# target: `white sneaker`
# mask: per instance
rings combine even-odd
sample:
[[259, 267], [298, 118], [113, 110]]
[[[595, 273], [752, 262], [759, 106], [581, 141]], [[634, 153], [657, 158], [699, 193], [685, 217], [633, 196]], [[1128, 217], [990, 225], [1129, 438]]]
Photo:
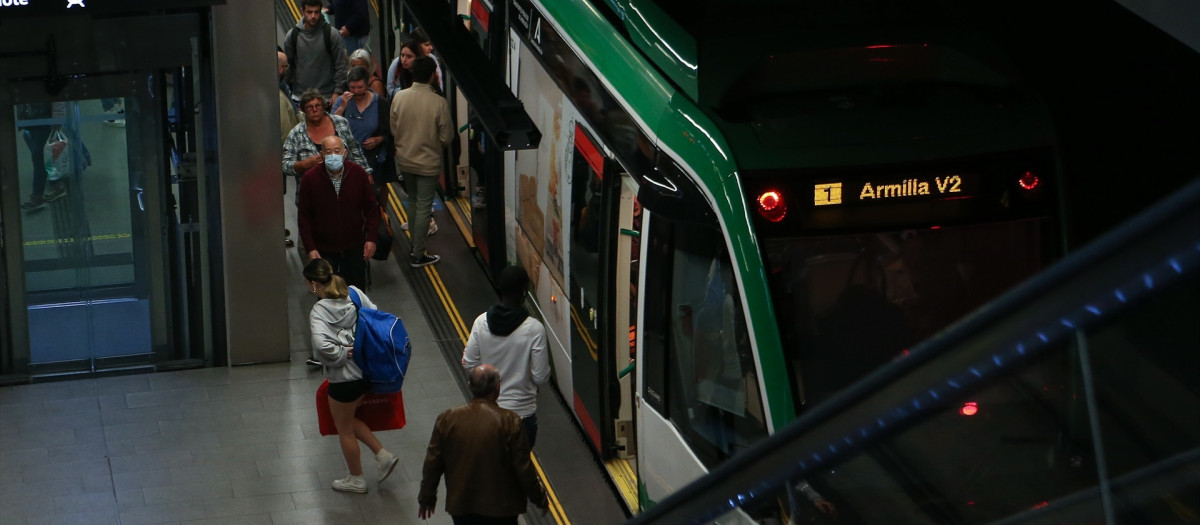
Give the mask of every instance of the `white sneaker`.
[[[431, 217], [428, 231], [427, 236], [430, 236], [438, 232], [438, 227], [436, 221]], [[401, 224], [400, 228], [405, 231], [409, 231], [409, 225], [408, 221]]]
[[349, 475], [345, 478], [333, 481], [332, 486], [333, 490], [343, 492], [347, 492], [364, 494], [367, 493], [367, 487], [365, 481], [361, 476], [355, 476]]
[[382, 483], [385, 480], [391, 475], [398, 463], [399, 459], [393, 454], [385, 450], [381, 450], [381, 452], [376, 456], [378, 468], [378, 482]]

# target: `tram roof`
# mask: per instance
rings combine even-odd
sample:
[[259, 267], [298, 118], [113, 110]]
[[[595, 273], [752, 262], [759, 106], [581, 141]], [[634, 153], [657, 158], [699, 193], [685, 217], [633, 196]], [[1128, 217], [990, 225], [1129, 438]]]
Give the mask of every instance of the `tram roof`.
[[[631, 42], [683, 93], [710, 116], [733, 146], [742, 169], [771, 169], [795, 163], [797, 149], [810, 148], [813, 165], [845, 165], [863, 161], [862, 146], [871, 148], [871, 162], [901, 162], [912, 155], [926, 157], [1045, 145], [1050, 139], [1044, 116], [1027, 92], [1012, 89], [1022, 78], [1000, 49], [956, 19], [954, 13], [935, 0], [604, 0], [617, 13]], [[863, 126], [865, 114], [886, 105], [890, 126]], [[879, 121], [880, 112], [867, 117]]]

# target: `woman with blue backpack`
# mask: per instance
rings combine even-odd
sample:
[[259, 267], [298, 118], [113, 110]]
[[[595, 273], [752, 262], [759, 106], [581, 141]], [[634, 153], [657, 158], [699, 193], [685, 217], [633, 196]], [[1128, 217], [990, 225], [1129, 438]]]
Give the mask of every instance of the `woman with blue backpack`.
[[310, 312], [310, 324], [312, 344], [328, 383], [329, 406], [349, 473], [346, 478], [336, 480], [331, 484], [334, 491], [366, 493], [367, 489], [363, 476], [358, 440], [364, 443], [374, 453], [378, 468], [378, 482], [384, 481], [396, 467], [399, 458], [384, 449], [366, 423], [356, 417], [356, 411], [371, 387], [353, 358], [356, 323], [358, 319], [357, 308], [349, 296], [352, 288], [365, 308], [375, 308], [374, 304], [361, 290], [348, 286], [340, 276], [334, 274], [332, 264], [327, 260], [318, 258], [310, 261], [305, 267], [303, 273], [310, 291], [319, 299]]

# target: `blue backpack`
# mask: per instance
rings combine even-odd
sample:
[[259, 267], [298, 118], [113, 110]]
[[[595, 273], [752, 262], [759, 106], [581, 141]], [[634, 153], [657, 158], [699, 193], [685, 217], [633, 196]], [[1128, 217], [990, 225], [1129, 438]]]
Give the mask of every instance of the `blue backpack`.
[[349, 289], [349, 295], [356, 309], [357, 317], [355, 328], [354, 352], [352, 358], [370, 384], [372, 393], [395, 393], [401, 390], [411, 354], [411, 343], [403, 322], [395, 315], [379, 310], [362, 307], [361, 299], [354, 289]]

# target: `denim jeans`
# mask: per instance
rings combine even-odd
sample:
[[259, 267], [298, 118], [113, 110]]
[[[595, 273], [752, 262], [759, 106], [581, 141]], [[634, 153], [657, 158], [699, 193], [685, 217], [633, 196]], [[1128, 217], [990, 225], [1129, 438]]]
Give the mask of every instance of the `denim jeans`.
[[369, 34], [365, 35], [359, 36], [343, 36], [342, 40], [348, 55], [361, 48], [366, 48], [369, 50], [368, 42]]

